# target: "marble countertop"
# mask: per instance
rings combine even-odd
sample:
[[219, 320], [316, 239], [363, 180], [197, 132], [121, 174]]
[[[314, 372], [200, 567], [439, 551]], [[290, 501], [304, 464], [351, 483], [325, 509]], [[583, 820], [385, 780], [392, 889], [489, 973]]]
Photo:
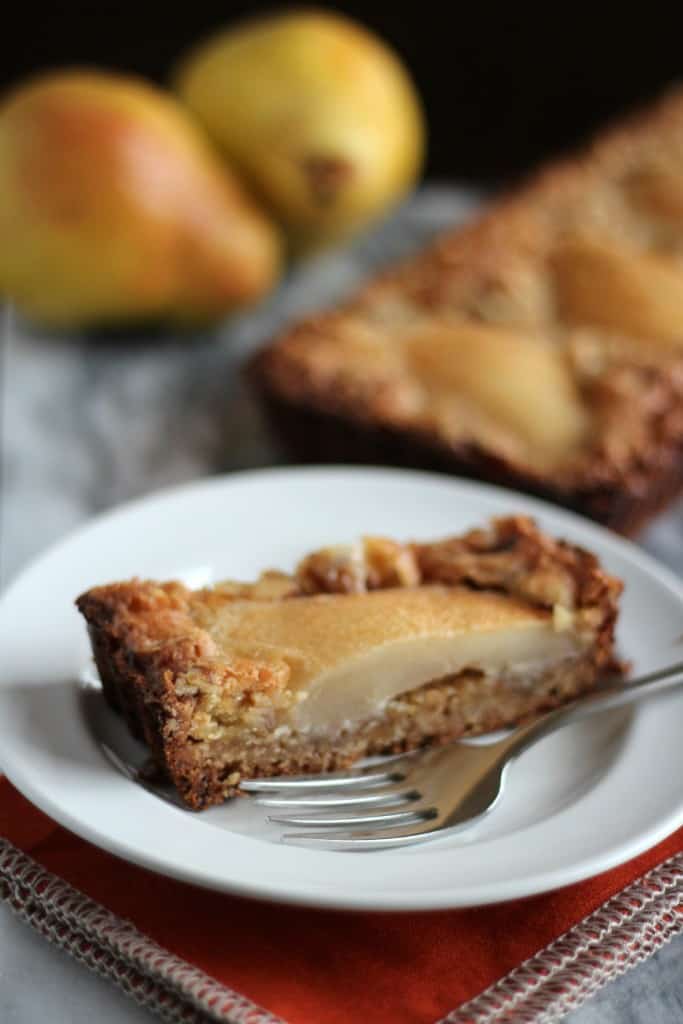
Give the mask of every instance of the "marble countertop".
[[[413, 249], [444, 225], [466, 215], [475, 200], [471, 194], [430, 186], [370, 236], [344, 250], [297, 269], [277, 292], [258, 308], [210, 332], [194, 337], [159, 338], [145, 337], [55, 338], [31, 330], [6, 311], [0, 357], [0, 466], [0, 585], [5, 586], [29, 559], [89, 517], [131, 497], [210, 474], [273, 464], [277, 457], [256, 409], [239, 376], [240, 362], [288, 320], [304, 311], [325, 305], [353, 287], [370, 268]], [[5, 1024], [29, 1024], [42, 1019], [67, 1024], [98, 1020], [103, 1024], [135, 1024], [153, 1019], [147, 1010], [133, 1006], [124, 996], [50, 947], [0, 905], [0, 1020]], [[678, 965], [683, 939], [678, 939], [567, 1018], [572, 1024], [658, 1024], [683, 1019], [683, 976]], [[640, 540], [648, 550], [683, 574], [683, 505], [661, 518]]]

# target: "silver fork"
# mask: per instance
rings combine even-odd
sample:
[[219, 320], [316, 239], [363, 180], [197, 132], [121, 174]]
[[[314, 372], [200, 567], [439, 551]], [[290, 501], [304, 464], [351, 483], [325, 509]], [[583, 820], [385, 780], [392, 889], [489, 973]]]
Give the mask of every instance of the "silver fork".
[[509, 766], [536, 742], [560, 728], [605, 710], [618, 708], [683, 684], [683, 661], [627, 682], [611, 682], [565, 706], [540, 715], [494, 742], [473, 744], [460, 742], [385, 759], [380, 762], [353, 770], [312, 776], [289, 776], [244, 780], [239, 788], [261, 805], [297, 811], [270, 815], [268, 821], [283, 825], [314, 828], [318, 831], [289, 833], [281, 837], [286, 843], [350, 851], [374, 850], [407, 845], [437, 838], [472, 827], [497, 805], [503, 793]]

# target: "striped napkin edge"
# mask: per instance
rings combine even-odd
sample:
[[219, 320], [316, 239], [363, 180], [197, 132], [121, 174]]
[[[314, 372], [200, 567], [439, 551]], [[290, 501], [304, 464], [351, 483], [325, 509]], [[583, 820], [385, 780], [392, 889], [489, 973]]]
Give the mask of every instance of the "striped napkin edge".
[[[135, 927], [45, 869], [5, 839], [0, 839], [0, 897], [14, 913], [50, 942], [154, 1012], [164, 1021], [180, 1024], [284, 1024], [288, 1023], [157, 944]], [[448, 1013], [438, 1024], [554, 1024], [608, 983], [646, 959], [683, 930], [683, 853], [673, 856], [624, 888], [576, 925], [470, 1001]]]

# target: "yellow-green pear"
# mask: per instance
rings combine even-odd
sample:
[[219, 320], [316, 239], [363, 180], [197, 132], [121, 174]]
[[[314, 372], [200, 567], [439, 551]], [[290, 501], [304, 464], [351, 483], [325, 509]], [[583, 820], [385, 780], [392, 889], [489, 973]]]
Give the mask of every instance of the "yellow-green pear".
[[309, 248], [355, 231], [403, 195], [414, 184], [422, 162], [424, 143], [423, 115], [415, 87], [397, 56], [372, 33], [340, 15], [315, 10], [281, 14], [249, 20], [208, 40], [182, 62], [177, 77], [178, 94], [203, 123], [229, 159], [234, 162], [262, 200], [287, 229], [295, 246]]
[[0, 107], [0, 291], [16, 302], [23, 313], [38, 323], [59, 327], [89, 326], [144, 319], [189, 323], [212, 320], [234, 307], [258, 298], [273, 284], [278, 272], [280, 247], [277, 231], [251, 201], [184, 108], [173, 97], [138, 80], [92, 71], [63, 71], [47, 75], [17, 88]]

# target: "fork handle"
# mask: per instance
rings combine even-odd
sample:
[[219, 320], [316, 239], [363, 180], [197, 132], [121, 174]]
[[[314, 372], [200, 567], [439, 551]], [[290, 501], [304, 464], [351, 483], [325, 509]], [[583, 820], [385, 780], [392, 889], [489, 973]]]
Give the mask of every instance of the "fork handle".
[[511, 760], [545, 736], [565, 726], [582, 720], [594, 714], [628, 705], [662, 692], [683, 686], [683, 661], [654, 671], [626, 683], [616, 680], [568, 704], [551, 711], [518, 728], [510, 737], [510, 742], [505, 751], [506, 760]]

